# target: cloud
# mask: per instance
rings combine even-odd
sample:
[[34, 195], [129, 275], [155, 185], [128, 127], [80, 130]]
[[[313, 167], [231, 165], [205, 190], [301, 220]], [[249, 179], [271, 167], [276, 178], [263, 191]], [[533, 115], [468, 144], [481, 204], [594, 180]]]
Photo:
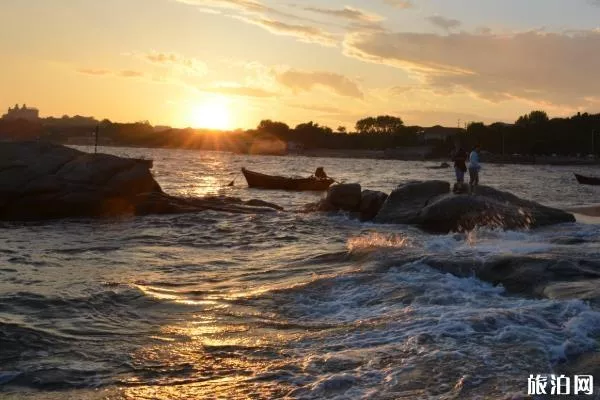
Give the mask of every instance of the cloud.
[[412, 0], [383, 0], [386, 4], [402, 9], [414, 8], [415, 6]]
[[272, 33], [279, 35], [292, 36], [297, 38], [304, 42], [321, 44], [327, 46], [335, 46], [338, 41], [334, 35], [319, 28], [307, 25], [291, 24], [276, 20], [261, 17], [253, 18], [238, 16], [237, 18], [251, 24], [259, 26], [267, 30]]
[[310, 91], [316, 87], [323, 87], [341, 96], [360, 98], [364, 97], [363, 93], [356, 83], [343, 75], [335, 73], [318, 71], [302, 71], [292, 69], [277, 73], [276, 78], [279, 83], [295, 91]]
[[[294, 37], [304, 42], [313, 43], [329, 46], [335, 46], [340, 40], [327, 30], [315, 26], [322, 23], [268, 6], [257, 0], [174, 0], [183, 3], [200, 7], [204, 12], [211, 9], [217, 11], [223, 11], [224, 15], [231, 17], [262, 28], [274, 34]], [[347, 14], [350, 14], [354, 9], [348, 8]]]
[[404, 85], [406, 86], [396, 86], [389, 88], [389, 95], [392, 96], [399, 96], [404, 95], [411, 92], [415, 90], [415, 86], [410, 86]]
[[204, 12], [211, 10], [219, 12], [219, 10], [230, 10], [239, 12], [245, 15], [265, 16], [269, 14], [275, 16], [300, 20], [304, 20], [304, 18], [290, 13], [284, 12], [278, 9], [268, 6], [257, 0], [175, 0], [177, 1], [186, 4], [199, 6], [199, 9]]
[[77, 69], [77, 72], [88, 75], [99, 76], [107, 75], [111, 74], [111, 71], [102, 69], [91, 69], [79, 68], [81, 69]]
[[82, 74], [94, 76], [113, 76], [127, 78], [136, 78], [143, 77], [146, 75], [142, 72], [133, 70], [129, 70], [113, 71], [102, 69], [90, 69], [80, 68], [76, 71]]
[[436, 26], [448, 31], [452, 29], [457, 28], [461, 25], [461, 22], [455, 19], [452, 19], [437, 15], [435, 16], [431, 16], [426, 19]]
[[231, 9], [244, 11], [249, 12], [253, 12], [260, 13], [265, 12], [271, 9], [258, 1], [252, 0], [175, 0], [181, 3], [192, 5], [196, 5], [204, 7], [211, 7]]
[[118, 76], [128, 78], [143, 77], [145, 74], [143, 72], [131, 70], [123, 70], [118, 73]]
[[465, 91], [493, 102], [515, 99], [560, 106], [584, 106], [600, 92], [600, 82], [597, 78], [600, 67], [600, 31], [590, 31], [571, 33], [552, 33], [533, 31], [506, 35], [465, 33], [445, 35], [410, 33], [359, 33], [348, 35], [344, 44], [345, 54], [367, 61], [390, 65], [406, 70], [430, 89], [438, 93], [451, 93], [457, 91]]
[[215, 93], [218, 93], [228, 95], [240, 96], [245, 97], [253, 97], [264, 98], [277, 96], [277, 93], [269, 91], [265, 89], [257, 87], [246, 86], [235, 84], [222, 84], [207, 88], [203, 88], [199, 90], [204, 91]]
[[153, 64], [167, 67], [175, 70], [180, 73], [191, 75], [202, 76], [206, 74], [208, 70], [206, 64], [201, 61], [194, 58], [185, 57], [179, 54], [175, 53], [151, 52], [152, 53], [142, 54], [141, 57]]
[[316, 8], [318, 7], [305, 7], [304, 10], [310, 11], [315, 13], [342, 18], [352, 21], [357, 22], [375, 22], [383, 20], [384, 18], [378, 15], [372, 14], [362, 10], [347, 6], [342, 9]]
[[303, 109], [312, 111], [316, 111], [327, 114], [342, 114], [345, 110], [335, 107], [327, 106], [323, 106], [311, 104], [295, 103], [286, 104], [290, 107]]

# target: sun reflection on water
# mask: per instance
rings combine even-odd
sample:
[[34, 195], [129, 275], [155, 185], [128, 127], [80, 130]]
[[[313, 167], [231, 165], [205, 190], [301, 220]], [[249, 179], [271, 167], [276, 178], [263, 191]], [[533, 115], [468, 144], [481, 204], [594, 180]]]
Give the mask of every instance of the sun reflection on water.
[[187, 194], [190, 196], [199, 197], [218, 194], [219, 190], [222, 186], [222, 183], [218, 181], [215, 176], [201, 176], [195, 178], [192, 182], [193, 186]]
[[279, 334], [273, 335], [261, 329], [260, 334], [249, 332], [252, 328], [246, 324], [224, 323], [216, 321], [213, 317], [197, 316], [198, 320], [183, 324], [166, 326], [161, 329], [161, 337], [173, 337], [175, 341], [162, 341], [142, 348], [132, 355], [132, 364], [137, 373], [121, 381], [120, 398], [131, 399], [195, 399], [214, 398], [221, 399], [272, 398], [281, 397], [292, 389], [286, 385], [275, 381], [259, 379], [261, 375], [285, 366], [285, 362], [269, 356], [276, 344], [284, 343], [286, 339]]

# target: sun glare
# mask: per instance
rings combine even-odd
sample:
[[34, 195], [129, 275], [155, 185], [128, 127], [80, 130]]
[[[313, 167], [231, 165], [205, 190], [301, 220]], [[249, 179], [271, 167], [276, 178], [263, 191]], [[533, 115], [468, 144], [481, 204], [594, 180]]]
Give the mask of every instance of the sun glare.
[[213, 98], [195, 106], [191, 111], [191, 121], [194, 128], [203, 128], [223, 130], [232, 129], [232, 124], [230, 110], [226, 100], [222, 98]]

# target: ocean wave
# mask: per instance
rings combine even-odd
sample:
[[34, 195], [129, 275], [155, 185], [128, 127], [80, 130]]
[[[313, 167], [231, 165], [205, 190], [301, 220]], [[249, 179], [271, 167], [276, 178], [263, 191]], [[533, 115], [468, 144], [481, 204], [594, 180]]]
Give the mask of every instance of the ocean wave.
[[[535, 371], [550, 372], [560, 363], [570, 360], [597, 347], [596, 337], [600, 332], [600, 314], [580, 300], [561, 301], [526, 299], [507, 296], [503, 288], [490, 285], [475, 278], [464, 278], [442, 273], [421, 263], [412, 263], [396, 267], [384, 273], [358, 273], [324, 278], [307, 285], [276, 293], [270, 293], [273, 310], [282, 318], [307, 324], [322, 323], [329, 327], [325, 331], [309, 331], [297, 345], [305, 355], [296, 361], [302, 365], [303, 377], [309, 380], [289, 395], [310, 398], [341, 396], [363, 398], [373, 386], [379, 388], [379, 394], [393, 397], [416, 390], [423, 396], [432, 395], [435, 386], [447, 394], [476, 388], [484, 393], [506, 394], [501, 389], [492, 387], [500, 382], [499, 377], [506, 380], [506, 386], [514, 389], [523, 384], [522, 379]], [[439, 373], [427, 377], [432, 368]], [[443, 373], [455, 369], [456, 374]]]

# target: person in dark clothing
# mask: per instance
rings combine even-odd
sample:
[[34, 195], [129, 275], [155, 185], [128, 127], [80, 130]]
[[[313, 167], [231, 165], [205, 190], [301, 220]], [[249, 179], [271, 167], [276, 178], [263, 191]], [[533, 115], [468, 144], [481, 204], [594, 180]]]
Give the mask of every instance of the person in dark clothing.
[[464, 176], [467, 170], [466, 162], [468, 157], [467, 153], [461, 146], [455, 153], [453, 158], [456, 177], [457, 183], [461, 184], [464, 183]]
[[327, 174], [325, 172], [323, 167], [318, 167], [315, 172], [314, 176], [319, 179], [324, 179], [328, 178]]

